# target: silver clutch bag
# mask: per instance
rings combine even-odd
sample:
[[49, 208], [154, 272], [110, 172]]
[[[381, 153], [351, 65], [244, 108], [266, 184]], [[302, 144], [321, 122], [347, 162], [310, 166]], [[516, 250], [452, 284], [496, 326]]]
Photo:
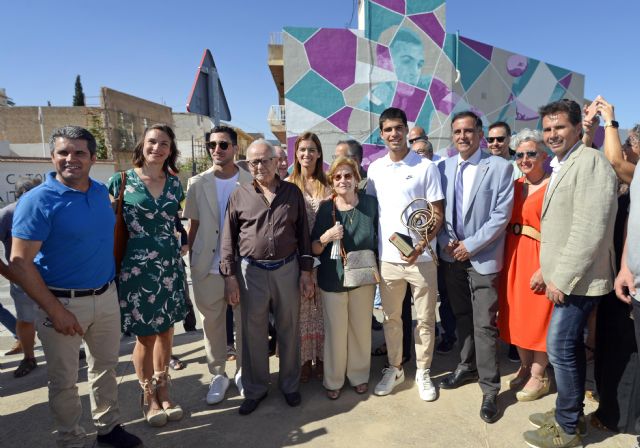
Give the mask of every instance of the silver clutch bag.
[[377, 261], [373, 250], [360, 250], [347, 253], [343, 257], [344, 276], [343, 287], [357, 287], [367, 285], [376, 284], [380, 282], [380, 276], [378, 270]]

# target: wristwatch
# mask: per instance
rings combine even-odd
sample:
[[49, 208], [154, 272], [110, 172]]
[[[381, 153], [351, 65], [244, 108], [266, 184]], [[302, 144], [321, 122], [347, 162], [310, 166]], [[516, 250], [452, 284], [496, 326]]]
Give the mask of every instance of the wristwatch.
[[619, 124], [617, 121], [613, 120], [609, 121], [606, 121], [604, 124], [604, 128], [611, 127], [618, 129], [619, 128]]

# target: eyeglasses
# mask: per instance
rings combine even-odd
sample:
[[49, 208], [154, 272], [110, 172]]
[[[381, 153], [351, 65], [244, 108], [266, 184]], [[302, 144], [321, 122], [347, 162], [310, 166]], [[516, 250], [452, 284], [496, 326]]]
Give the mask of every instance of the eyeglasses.
[[538, 157], [538, 152], [536, 151], [527, 151], [525, 152], [516, 152], [515, 154], [515, 158], [519, 160], [524, 158], [525, 154], [526, 154], [527, 157], [533, 159]]
[[257, 168], [260, 164], [265, 165], [269, 163], [273, 158], [267, 158], [263, 159], [259, 159], [247, 160], [248, 164], [254, 168]]
[[420, 136], [412, 139], [408, 139], [409, 144], [412, 144], [419, 140], [421, 140], [428, 141], [428, 137], [424, 136]]
[[217, 145], [221, 150], [227, 150], [228, 146], [229, 146], [229, 142], [223, 141], [218, 142], [214, 141], [210, 141], [205, 144], [207, 148], [212, 150], [216, 148]]
[[343, 179], [348, 181], [353, 179], [353, 174], [351, 173], [345, 173], [344, 175], [338, 174], [335, 175], [331, 178], [335, 181], [339, 181]]
[[505, 136], [499, 136], [497, 137], [487, 137], [486, 139], [488, 143], [492, 143], [495, 141], [497, 141], [499, 143], [503, 143], [507, 137]]
[[344, 155], [335, 155], [335, 153], [332, 157], [333, 160], [335, 160], [339, 158], [340, 157], [344, 157], [352, 160], [356, 160], [356, 158], [355, 156], [350, 154]]

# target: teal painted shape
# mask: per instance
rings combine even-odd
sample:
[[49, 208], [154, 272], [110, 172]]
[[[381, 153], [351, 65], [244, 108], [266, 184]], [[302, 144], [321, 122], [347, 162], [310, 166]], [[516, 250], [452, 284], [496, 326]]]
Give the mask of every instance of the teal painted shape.
[[315, 72], [311, 70], [294, 85], [286, 94], [286, 98], [311, 111], [323, 117], [327, 118], [345, 106], [345, 104], [342, 92]]
[[385, 144], [380, 135], [380, 131], [376, 128], [363, 143], [364, 144], [381, 145], [385, 145]]
[[551, 64], [547, 64], [547, 66], [552, 73], [553, 73], [557, 80], [560, 80], [566, 76], [571, 73], [570, 71], [557, 66]]
[[289, 27], [285, 27], [283, 30], [300, 42], [303, 43], [319, 30], [319, 28], [309, 28]]
[[446, 2], [443, 0], [408, 0], [406, 3], [407, 15], [422, 13], [432, 12]]
[[469, 90], [472, 85], [483, 72], [489, 64], [487, 60], [481, 56], [461, 41], [459, 44], [458, 67], [461, 73], [461, 80], [464, 90]]
[[444, 53], [455, 66], [456, 37], [455, 34], [446, 33], [445, 40], [443, 45], [443, 49]]
[[540, 61], [533, 59], [528, 59], [527, 67], [524, 73], [519, 77], [515, 79], [512, 85], [512, 92], [514, 96], [518, 97], [523, 91], [526, 87], [539, 65]]
[[430, 94], [425, 100], [423, 104], [420, 112], [416, 120], [416, 125], [421, 127], [425, 129], [428, 134], [431, 126], [431, 119], [433, 114], [435, 110], [435, 105], [434, 107]]
[[558, 84], [557, 84], [549, 99], [547, 103], [549, 103], [557, 101], [563, 98], [566, 92], [566, 90], [562, 85]]
[[369, 26], [365, 26], [365, 35], [369, 40], [378, 41], [381, 33], [390, 27], [399, 25], [403, 21], [403, 16], [371, 2], [367, 2], [368, 7], [365, 11], [365, 23]]

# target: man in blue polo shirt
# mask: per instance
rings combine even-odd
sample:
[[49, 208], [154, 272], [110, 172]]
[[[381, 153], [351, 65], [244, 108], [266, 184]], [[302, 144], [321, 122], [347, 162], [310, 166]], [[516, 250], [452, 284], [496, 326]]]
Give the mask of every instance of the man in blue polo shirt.
[[48, 366], [49, 405], [57, 427], [57, 444], [61, 447], [85, 447], [85, 430], [79, 425], [83, 408], [77, 390], [79, 351], [83, 338], [86, 344], [92, 416], [98, 433], [98, 442], [115, 447], [134, 447], [143, 445], [139, 438], [126, 432], [118, 422], [119, 414], [115, 367], [118, 362], [120, 334], [120, 313], [114, 281], [113, 234], [115, 219], [106, 187], [90, 178], [89, 172], [96, 159], [96, 142], [91, 133], [81, 127], [67, 126], [53, 131], [50, 141], [51, 156], [55, 171], [48, 173], [44, 183], [25, 194], [17, 205], [13, 220], [13, 240], [10, 270], [16, 281], [40, 306], [35, 322]]

